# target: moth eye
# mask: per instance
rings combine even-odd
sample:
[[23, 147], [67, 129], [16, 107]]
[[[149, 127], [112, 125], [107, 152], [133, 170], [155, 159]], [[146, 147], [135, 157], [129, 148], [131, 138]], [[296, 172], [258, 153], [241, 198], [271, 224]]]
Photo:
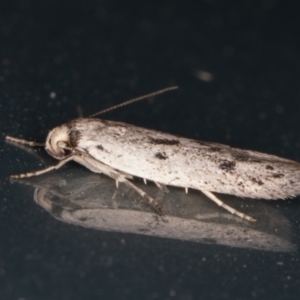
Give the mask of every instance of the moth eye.
[[61, 150], [62, 154], [66, 156], [70, 155], [71, 154], [71, 150], [70, 149], [66, 149], [64, 148], [62, 149]]

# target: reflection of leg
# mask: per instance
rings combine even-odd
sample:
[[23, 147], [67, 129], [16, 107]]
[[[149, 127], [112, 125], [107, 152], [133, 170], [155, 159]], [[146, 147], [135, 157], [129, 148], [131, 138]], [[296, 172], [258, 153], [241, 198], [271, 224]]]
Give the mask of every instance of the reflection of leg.
[[159, 189], [156, 189], [157, 192], [155, 197], [154, 199], [161, 202], [164, 200], [165, 200], [166, 194], [163, 190]]
[[132, 183], [126, 179], [124, 180], [122, 180], [122, 182], [134, 190], [141, 196], [145, 199], [146, 199], [149, 204], [156, 210], [159, 215], [161, 215], [163, 214], [163, 210], [160, 204], [146, 193], [142, 190], [140, 189]]
[[209, 198], [220, 206], [222, 207], [231, 213], [238, 216], [243, 219], [245, 219], [252, 222], [256, 222], [256, 220], [251, 217], [244, 214], [227, 205], [216, 197], [214, 194], [209, 191], [201, 190], [202, 194], [203, 193]]
[[56, 165], [52, 166], [49, 167], [38, 171], [32, 172], [16, 175], [9, 176], [13, 179], [26, 178], [35, 176], [39, 176], [40, 175], [48, 172], [52, 170], [58, 169], [68, 162], [72, 160], [74, 160], [74, 156], [70, 156], [61, 161]]
[[11, 142], [17, 143], [30, 146], [35, 147], [44, 147], [45, 145], [45, 143], [39, 143], [31, 141], [27, 141], [22, 139], [16, 138], [10, 136], [6, 136], [5, 139]]
[[137, 187], [126, 178], [132, 178], [132, 176], [126, 173], [122, 173], [121, 171], [116, 170], [109, 166], [95, 159], [89, 155], [83, 154], [81, 155], [74, 156], [74, 160], [79, 163], [83, 165], [92, 171], [98, 173], [102, 173], [115, 180], [116, 184], [117, 188], [119, 183], [123, 183], [129, 187], [134, 190], [148, 202], [160, 215], [164, 213], [161, 206], [151, 197], [142, 190]]

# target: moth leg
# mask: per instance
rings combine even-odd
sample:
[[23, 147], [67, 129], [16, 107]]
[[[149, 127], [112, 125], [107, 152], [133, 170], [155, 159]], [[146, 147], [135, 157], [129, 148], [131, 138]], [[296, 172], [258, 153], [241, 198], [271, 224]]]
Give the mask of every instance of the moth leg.
[[147, 181], [144, 177], [143, 179], [145, 186], [147, 183]]
[[205, 190], [201, 190], [202, 194], [203, 193], [209, 198], [217, 204], [222, 207], [226, 210], [230, 212], [230, 213], [238, 216], [243, 219], [245, 219], [252, 222], [256, 222], [257, 221], [253, 218], [240, 212], [233, 208], [227, 205], [216, 197], [214, 194], [209, 191]]
[[58, 169], [68, 162], [72, 160], [74, 160], [74, 156], [70, 156], [66, 158], [65, 159], [60, 161], [57, 165], [51, 166], [49, 167], [38, 171], [32, 172], [16, 175], [9, 176], [11, 177], [9, 178], [15, 179], [26, 178], [35, 176], [39, 176], [40, 175], [48, 172], [52, 170]]
[[169, 189], [164, 185], [157, 182], [154, 182], [158, 188], [166, 193], [169, 193]]
[[188, 189], [189, 188], [185, 187], [185, 193], [188, 194]]
[[45, 145], [45, 143], [41, 143], [30, 141], [25, 140], [23, 139], [15, 138], [10, 136], [6, 136], [5, 139], [8, 141], [20, 144], [27, 145], [33, 147], [44, 147]]

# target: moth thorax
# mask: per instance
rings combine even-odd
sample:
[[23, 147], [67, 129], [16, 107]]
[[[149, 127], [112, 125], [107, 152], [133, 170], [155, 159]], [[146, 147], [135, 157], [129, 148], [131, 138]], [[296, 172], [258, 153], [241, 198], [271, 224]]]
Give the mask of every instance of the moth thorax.
[[48, 153], [53, 157], [60, 160], [63, 159], [70, 154], [69, 136], [68, 131], [69, 133], [67, 126], [63, 125], [58, 127], [57, 127], [50, 131], [47, 137], [46, 142], [46, 146], [45, 148]]

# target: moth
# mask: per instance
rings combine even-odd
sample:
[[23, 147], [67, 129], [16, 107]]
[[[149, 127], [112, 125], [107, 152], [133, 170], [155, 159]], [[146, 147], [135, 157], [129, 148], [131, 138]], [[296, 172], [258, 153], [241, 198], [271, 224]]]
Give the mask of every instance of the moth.
[[256, 220], [227, 205], [216, 196], [214, 192], [234, 195], [240, 197], [270, 199], [284, 199], [294, 197], [300, 193], [300, 164], [294, 161], [254, 151], [234, 148], [222, 144], [200, 141], [177, 136], [120, 122], [97, 119], [95, 116], [113, 109], [178, 88], [175, 86], [133, 99], [99, 112], [87, 118], [79, 118], [57, 127], [50, 131], [44, 144], [6, 136], [6, 140], [31, 146], [44, 146], [49, 155], [60, 161], [56, 165], [34, 172], [11, 176], [11, 178], [20, 178], [37, 176], [55, 169], [59, 169], [69, 161], [74, 161], [84, 166], [93, 172], [105, 174], [116, 181], [116, 187], [121, 182], [133, 189], [149, 203], [159, 214], [163, 213], [162, 206], [153, 198], [131, 182], [134, 177], [142, 178], [144, 182], [153, 181], [160, 189], [167, 190], [166, 186], [174, 186], [184, 188], [187, 194], [189, 188], [199, 190], [217, 204], [233, 214], [252, 222]]

